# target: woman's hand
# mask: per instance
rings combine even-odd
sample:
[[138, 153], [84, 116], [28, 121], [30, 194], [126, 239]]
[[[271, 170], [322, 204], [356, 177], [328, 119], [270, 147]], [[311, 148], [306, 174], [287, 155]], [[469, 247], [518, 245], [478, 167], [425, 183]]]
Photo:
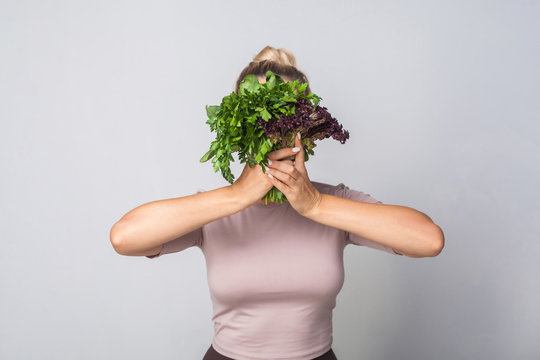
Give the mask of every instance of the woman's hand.
[[[273, 184], [268, 176], [262, 171], [262, 167], [258, 164], [252, 167], [246, 162], [245, 166], [240, 177], [231, 185], [230, 185], [236, 198], [246, 207], [251, 205], [261, 199], [273, 188]], [[269, 171], [267, 167], [266, 172]]]
[[[298, 152], [293, 152], [292, 148], [285, 148], [270, 152], [268, 158], [273, 161], [268, 166], [266, 171], [271, 183], [284, 194], [291, 205], [297, 212], [304, 216], [313, 209], [317, 207], [322, 197], [320, 193], [312, 184], [308, 176], [304, 163], [305, 153], [298, 133], [295, 139], [295, 147], [299, 148]], [[290, 160], [276, 161], [278, 160], [296, 154], [294, 162]], [[274, 178], [270, 178], [271, 174]]]

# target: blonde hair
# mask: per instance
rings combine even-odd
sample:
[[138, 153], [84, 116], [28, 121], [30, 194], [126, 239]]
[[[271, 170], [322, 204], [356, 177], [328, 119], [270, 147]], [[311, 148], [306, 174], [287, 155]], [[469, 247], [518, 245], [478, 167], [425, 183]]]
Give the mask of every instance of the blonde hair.
[[311, 92], [307, 78], [305, 74], [296, 68], [296, 58], [290, 50], [283, 48], [276, 49], [276, 48], [269, 46], [265, 46], [241, 72], [236, 82], [234, 92], [237, 93], [240, 84], [246, 75], [252, 74], [256, 76], [265, 76], [266, 72], [269, 70], [283, 77], [291, 78], [293, 81], [297, 79], [302, 83], [308, 83], [306, 90], [307, 95]]

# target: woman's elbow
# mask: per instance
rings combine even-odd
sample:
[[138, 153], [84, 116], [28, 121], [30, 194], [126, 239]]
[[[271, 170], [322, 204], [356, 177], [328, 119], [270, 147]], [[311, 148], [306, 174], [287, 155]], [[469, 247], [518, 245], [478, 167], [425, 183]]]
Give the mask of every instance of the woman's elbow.
[[121, 255], [125, 255], [125, 252], [123, 250], [123, 243], [122, 239], [123, 237], [121, 229], [122, 227], [123, 226], [121, 222], [116, 222], [112, 227], [110, 231], [110, 240], [111, 244], [116, 252]]
[[427, 256], [432, 257], [438, 256], [442, 251], [444, 247], [445, 241], [444, 237], [444, 233], [441, 228], [437, 225], [433, 223], [432, 227], [432, 231], [428, 243], [430, 244], [429, 249]]

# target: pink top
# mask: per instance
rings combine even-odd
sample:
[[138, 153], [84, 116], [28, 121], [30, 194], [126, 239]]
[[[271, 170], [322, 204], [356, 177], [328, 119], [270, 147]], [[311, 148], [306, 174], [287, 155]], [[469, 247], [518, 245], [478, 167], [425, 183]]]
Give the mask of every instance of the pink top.
[[[147, 257], [152, 258], [169, 253], [178, 252], [192, 246], [198, 246], [205, 256], [209, 289], [213, 306], [214, 337], [211, 343], [216, 351], [228, 357], [239, 360], [280, 359], [311, 360], [327, 352], [332, 346], [332, 312], [344, 281], [343, 250], [349, 244], [365, 246], [395, 254], [391, 248], [348, 232], [313, 221], [300, 215], [287, 202], [282, 204], [254, 204], [234, 214], [216, 220], [165, 244], [160, 254]], [[381, 203], [365, 193], [350, 189], [342, 183], [335, 186], [311, 181], [320, 192], [364, 202]]]

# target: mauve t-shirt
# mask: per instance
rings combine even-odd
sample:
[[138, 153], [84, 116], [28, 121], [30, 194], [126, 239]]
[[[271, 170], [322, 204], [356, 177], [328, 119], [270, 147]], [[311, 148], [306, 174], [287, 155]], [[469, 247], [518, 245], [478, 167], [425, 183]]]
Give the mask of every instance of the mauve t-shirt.
[[[199, 247], [204, 254], [207, 270], [207, 279], [213, 307], [214, 336], [212, 344], [216, 351], [228, 357], [239, 360], [266, 360], [270, 359], [309, 360], [328, 352], [332, 344], [332, 312], [344, 281], [343, 250], [349, 244], [364, 246], [396, 254], [391, 248], [348, 232], [316, 222], [301, 215], [287, 202], [282, 204], [254, 204], [234, 214], [212, 221], [193, 231], [164, 244], [161, 252], [147, 258], [155, 258], [165, 254], [177, 252], [193, 246]], [[333, 185], [312, 181], [315, 188], [322, 193], [369, 203], [382, 203], [368, 194], [351, 189], [343, 184]], [[207, 190], [198, 189], [197, 193]]]

